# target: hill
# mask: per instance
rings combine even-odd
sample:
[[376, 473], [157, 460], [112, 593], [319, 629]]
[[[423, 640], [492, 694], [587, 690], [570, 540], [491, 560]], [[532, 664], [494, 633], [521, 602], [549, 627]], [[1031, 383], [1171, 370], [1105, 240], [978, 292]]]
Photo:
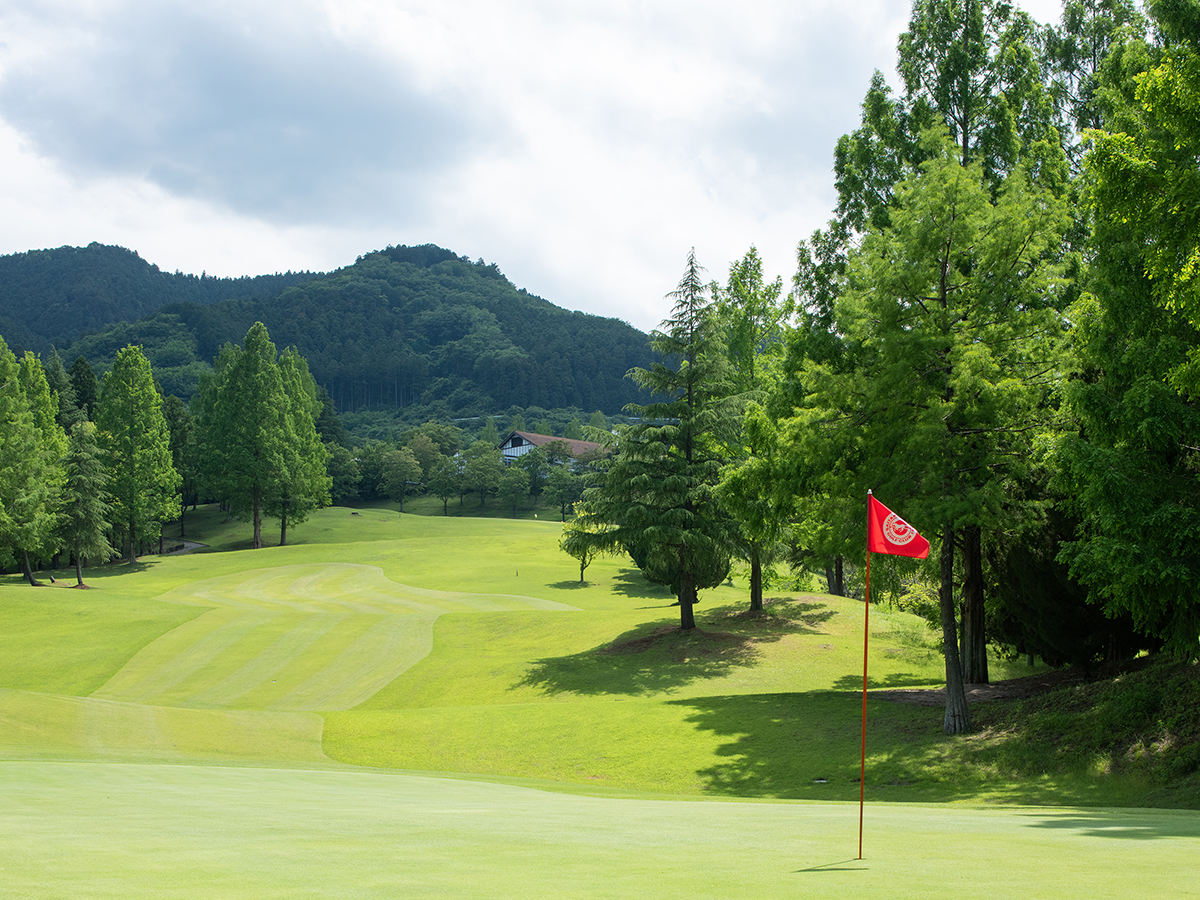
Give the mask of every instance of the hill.
[[306, 357], [316, 380], [327, 390], [339, 413], [366, 408], [417, 409], [421, 416], [472, 415], [513, 406], [618, 411], [626, 404], [647, 399], [624, 375], [632, 367], [650, 364], [647, 335], [618, 320], [568, 311], [514, 286], [494, 264], [474, 263], [443, 248], [429, 246], [389, 248], [362, 256], [351, 266], [295, 284], [273, 295], [206, 303], [168, 303], [147, 318], [111, 325], [60, 350], [67, 364], [81, 354], [99, 371], [106, 370], [117, 350], [128, 343], [142, 344], [165, 391], [187, 400], [195, 390], [199, 375], [226, 342], [240, 342], [251, 324], [262, 320], [278, 347], [294, 346]]
[[113, 323], [134, 321], [149, 316], [165, 305], [176, 303], [210, 304], [233, 298], [250, 298], [276, 294], [283, 289], [316, 277], [314, 272], [302, 272], [235, 278], [218, 278], [165, 272], [128, 249], [93, 242], [86, 247], [64, 247], [0, 256], [0, 334], [13, 349], [43, 352]]

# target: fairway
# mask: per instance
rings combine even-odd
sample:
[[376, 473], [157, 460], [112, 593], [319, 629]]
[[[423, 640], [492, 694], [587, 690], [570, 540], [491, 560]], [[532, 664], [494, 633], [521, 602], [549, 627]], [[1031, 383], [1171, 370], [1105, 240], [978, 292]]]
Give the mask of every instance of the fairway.
[[[1031, 897], [1200, 897], [1190, 872], [1200, 854], [1200, 817], [1193, 811], [1046, 808], [1041, 803], [1098, 805], [1093, 773], [1014, 773], [979, 761], [1004, 749], [1002, 734], [949, 739], [940, 733], [940, 709], [872, 701], [865, 861], [856, 861], [862, 608], [858, 601], [806, 593], [772, 596], [766, 616], [745, 617], [743, 589], [729, 584], [705, 593], [695, 633], [678, 633], [670, 596], [618, 559], [597, 560], [581, 585], [575, 562], [557, 551], [558, 523], [432, 517], [320, 510], [287, 547], [162, 558], [90, 572], [91, 592], [0, 582], [0, 897], [776, 897], [993, 897], [1000, 883]], [[910, 614], [872, 609], [872, 687], [921, 687], [938, 685], [942, 663], [927, 628]], [[1105, 788], [1108, 799], [1139, 789], [1133, 782]]]

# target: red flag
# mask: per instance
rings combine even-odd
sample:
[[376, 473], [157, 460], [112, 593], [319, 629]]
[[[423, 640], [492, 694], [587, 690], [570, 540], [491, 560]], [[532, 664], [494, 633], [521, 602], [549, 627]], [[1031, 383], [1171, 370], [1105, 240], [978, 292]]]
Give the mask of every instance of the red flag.
[[930, 545], [914, 528], [870, 495], [868, 499], [869, 512], [868, 519], [868, 552], [895, 555], [917, 558], [927, 558]]

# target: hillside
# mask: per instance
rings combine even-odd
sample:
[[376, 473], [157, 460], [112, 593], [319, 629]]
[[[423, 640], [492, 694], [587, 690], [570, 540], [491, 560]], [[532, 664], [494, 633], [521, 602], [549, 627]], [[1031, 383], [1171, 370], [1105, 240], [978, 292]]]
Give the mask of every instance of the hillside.
[[64, 247], [0, 256], [0, 334], [13, 349], [45, 352], [55, 345], [61, 347], [84, 334], [117, 322], [130, 322], [149, 316], [165, 305], [176, 303], [209, 304], [233, 298], [250, 298], [270, 295], [315, 277], [315, 273], [302, 272], [235, 278], [217, 278], [165, 272], [128, 249], [92, 243], [85, 247]]
[[225, 342], [240, 342], [252, 322], [264, 321], [278, 347], [295, 346], [308, 359], [313, 376], [329, 393], [339, 412], [368, 408], [419, 408], [422, 415], [470, 415], [513, 406], [618, 411], [626, 404], [647, 399], [624, 375], [632, 367], [650, 364], [647, 336], [622, 321], [564, 310], [513, 285], [494, 264], [473, 263], [444, 249], [429, 245], [418, 247], [392, 247], [362, 256], [355, 264], [289, 287], [275, 295], [210, 303], [172, 303], [143, 319], [112, 325], [59, 351], [68, 363], [81, 354], [99, 371], [106, 370], [117, 350], [129, 342], [143, 345], [164, 390], [186, 399], [194, 392], [199, 375]]

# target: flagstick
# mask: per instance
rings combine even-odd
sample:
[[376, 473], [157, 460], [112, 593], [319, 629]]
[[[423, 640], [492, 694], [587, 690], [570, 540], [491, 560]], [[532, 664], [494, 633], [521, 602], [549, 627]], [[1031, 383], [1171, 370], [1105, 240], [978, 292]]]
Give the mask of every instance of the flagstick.
[[868, 549], [867, 553], [865, 598], [864, 607], [864, 653], [862, 723], [861, 728], [862, 742], [860, 772], [860, 811], [859, 834], [859, 850], [858, 859], [862, 860], [863, 820], [863, 811], [865, 795], [865, 756], [866, 734], [867, 696], [867, 670], [869, 627], [869, 589], [871, 553]]

